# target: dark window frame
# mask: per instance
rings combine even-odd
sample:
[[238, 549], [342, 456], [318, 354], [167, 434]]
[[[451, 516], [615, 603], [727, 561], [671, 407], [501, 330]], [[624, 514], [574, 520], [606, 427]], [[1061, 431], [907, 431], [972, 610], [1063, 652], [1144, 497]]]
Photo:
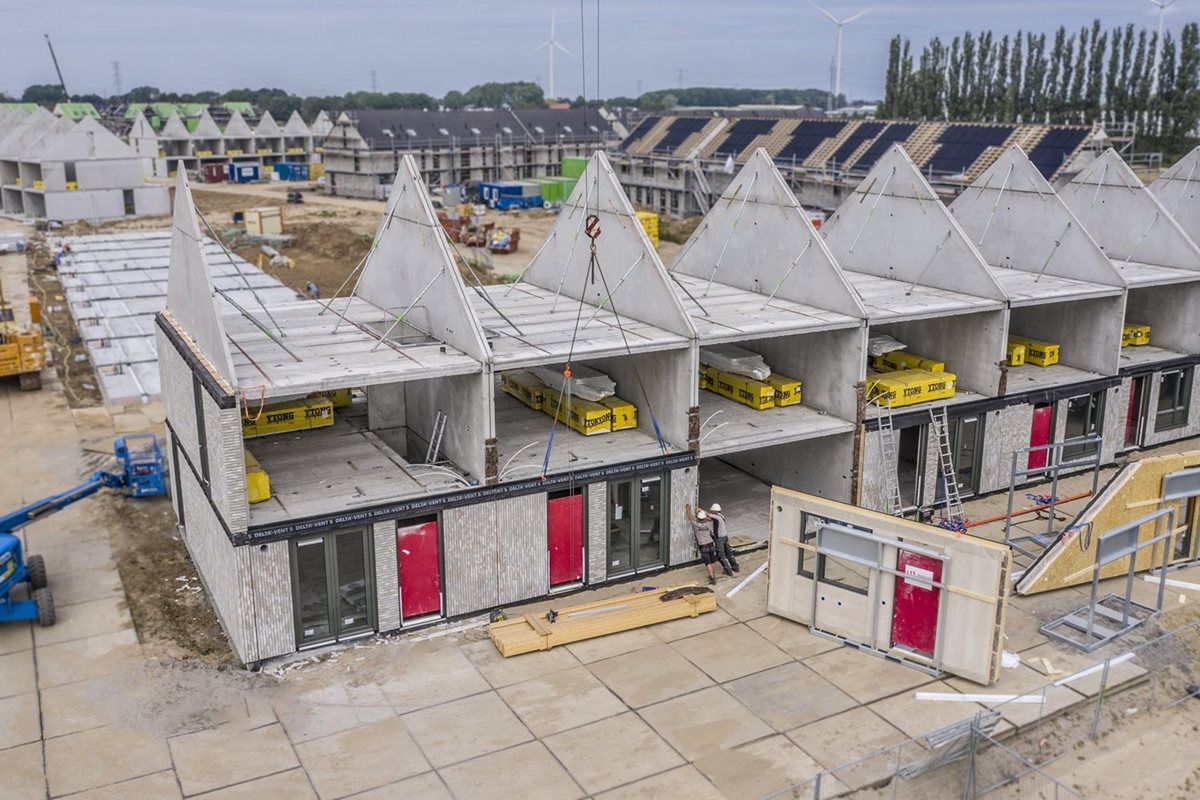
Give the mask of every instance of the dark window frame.
[[[1155, 432], [1174, 430], [1184, 427], [1188, 424], [1191, 399], [1191, 392], [1194, 376], [1194, 367], [1188, 366], [1161, 372], [1158, 377], [1158, 388], [1159, 392], [1155, 412]], [[1177, 381], [1173, 393], [1173, 406], [1163, 409], [1164, 384], [1168, 376], [1177, 376]]]

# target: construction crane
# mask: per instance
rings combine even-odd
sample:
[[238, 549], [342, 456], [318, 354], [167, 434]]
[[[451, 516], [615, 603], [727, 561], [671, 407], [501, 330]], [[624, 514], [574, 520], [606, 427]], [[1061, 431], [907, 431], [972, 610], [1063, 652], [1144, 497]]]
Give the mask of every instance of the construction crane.
[[59, 81], [60, 88], [61, 88], [65, 99], [68, 103], [72, 102], [71, 98], [66, 88], [62, 73], [57, 60], [55, 52], [48, 34], [44, 34]]

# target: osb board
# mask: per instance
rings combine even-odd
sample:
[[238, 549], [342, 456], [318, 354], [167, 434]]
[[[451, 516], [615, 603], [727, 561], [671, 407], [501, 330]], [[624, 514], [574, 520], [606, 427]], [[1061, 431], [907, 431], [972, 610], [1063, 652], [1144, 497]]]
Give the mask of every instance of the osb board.
[[[896, 543], [884, 546], [883, 566], [895, 569], [898, 551], [907, 543], [948, 557], [941, 581], [947, 585], [943, 595], [944, 613], [937, 635], [940, 642], [941, 670], [987, 685], [997, 679], [1009, 587], [1012, 552], [1001, 544], [775, 486], [772, 490], [767, 611], [803, 624], [812, 625], [814, 580], [797, 573], [804, 512], [866, 529], [876, 536]], [[897, 581], [891, 574], [875, 572], [866, 596], [822, 581], [817, 583], [818, 629], [890, 655], [898, 655], [892, 647], [892, 605]], [[806, 554], [805, 569], [812, 569], [811, 551]], [[874, 629], [870, 623], [876, 609]]]
[[[1200, 466], [1200, 450], [1141, 459], [1128, 463], [1085, 508], [1053, 545], [1044, 552], [1017, 585], [1018, 594], [1027, 595], [1091, 582], [1096, 540], [1105, 533], [1165, 507], [1161, 499], [1164, 477], [1171, 473]], [[1162, 562], [1162, 544], [1140, 550], [1136, 559], [1136, 571], [1145, 570]], [[1101, 571], [1101, 579], [1128, 573], [1128, 559], [1122, 559], [1106, 565]], [[1177, 530], [1185, 524], [1186, 502], [1175, 500]], [[1149, 523], [1139, 531], [1139, 541], [1155, 538], [1155, 526]], [[1090, 541], [1081, 541], [1079, 531], [1092, 522]]]

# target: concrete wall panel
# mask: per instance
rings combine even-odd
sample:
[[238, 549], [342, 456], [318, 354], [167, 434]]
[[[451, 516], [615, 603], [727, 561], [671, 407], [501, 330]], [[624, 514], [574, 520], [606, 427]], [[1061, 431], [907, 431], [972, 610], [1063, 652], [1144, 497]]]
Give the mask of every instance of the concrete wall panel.
[[445, 510], [442, 515], [442, 528], [444, 552], [444, 576], [446, 612], [449, 617], [499, 606], [498, 578], [499, 574], [497, 522], [493, 504], [480, 504]]
[[698, 496], [698, 469], [694, 467], [687, 467], [673, 471], [670, 476], [670, 502], [666, 511], [670, 514], [670, 539], [667, 565], [672, 565], [695, 560], [698, 556], [694, 535], [689, 521], [686, 516], [686, 504], [696, 507]]
[[397, 524], [393, 519], [373, 524], [371, 531], [373, 542], [376, 592], [377, 628], [380, 632], [390, 631], [400, 627], [401, 621], [398, 569], [398, 556], [396, 534]]
[[256, 629], [258, 660], [293, 652], [296, 648], [293, 601], [291, 578], [289, 544], [285, 540], [267, 544], [240, 548], [249, 558], [249, 585], [252, 590]]
[[498, 596], [501, 606], [546, 594], [549, 589], [549, 569], [547, 535], [547, 495], [533, 494], [498, 501], [492, 504], [496, 518], [495, 528], [498, 542]]
[[587, 552], [587, 582], [593, 584], [605, 582], [607, 575], [607, 548], [608, 522], [607, 518], [608, 488], [607, 483], [593, 483], [585, 487]]

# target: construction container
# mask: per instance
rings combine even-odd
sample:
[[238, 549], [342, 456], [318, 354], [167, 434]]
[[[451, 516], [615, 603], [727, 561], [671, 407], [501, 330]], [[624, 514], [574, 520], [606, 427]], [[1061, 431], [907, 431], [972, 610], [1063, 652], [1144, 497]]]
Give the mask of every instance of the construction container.
[[565, 397], [558, 393], [550, 392], [545, 395], [543, 410], [548, 414], [577, 432], [587, 436], [612, 432], [612, 411], [599, 403], [581, 399], [576, 397]]
[[637, 427], [637, 408], [634, 404], [615, 396], [611, 396], [598, 402], [611, 411], [611, 430], [616, 431], [628, 429], [633, 429]]
[[533, 410], [543, 410], [547, 388], [542, 380], [526, 370], [512, 370], [501, 373], [501, 387], [504, 392], [514, 397]]
[[334, 412], [332, 403], [326, 399], [307, 398], [300, 400], [288, 401], [264, 406], [257, 415], [250, 407], [245, 410], [249, 418], [243, 417], [242, 426], [243, 438], [249, 438], [331, 426], [334, 424]]
[[544, 203], [553, 204], [564, 201], [562, 182], [551, 178], [538, 178], [533, 181], [540, 186]]
[[563, 177], [577, 178], [581, 177], [585, 172], [588, 162], [587, 157], [563, 157], [561, 164], [561, 173]]
[[212, 163], [201, 165], [201, 181], [208, 183], [216, 183], [225, 182], [227, 178], [226, 164]]
[[231, 182], [242, 183], [256, 182], [260, 180], [261, 171], [259, 164], [249, 163], [230, 162], [229, 167], [229, 178]]
[[944, 372], [944, 362], [937, 361], [911, 352], [900, 350], [895, 350], [882, 355], [872, 357], [872, 366], [876, 369], [884, 372], [888, 372], [912, 369], [922, 369], [934, 372]]
[[248, 209], [244, 212], [245, 229], [248, 236], [282, 236], [283, 230], [282, 209], [277, 208], [262, 208]]
[[739, 403], [758, 410], [774, 407], [775, 403], [775, 388], [768, 383], [740, 375], [724, 372], [719, 372], [716, 381], [716, 392]]
[[659, 230], [659, 218], [657, 213], [646, 211], [637, 211], [636, 215], [652, 244], [657, 249], [660, 243]]
[[1139, 324], [1128, 324], [1123, 326], [1122, 342], [1122, 346], [1138, 346], [1150, 344], [1150, 338], [1151, 326]]
[[1045, 367], [1058, 363], [1060, 344], [1011, 335], [1008, 342], [1025, 346], [1025, 362], [1041, 367]]
[[543, 203], [543, 197], [540, 193], [542, 185], [532, 182], [506, 181], [495, 181], [479, 183], [480, 197], [488, 207], [500, 210], [534, 208], [540, 208]]
[[247, 500], [251, 504], [258, 503], [270, 499], [271, 495], [269, 476], [249, 451], [244, 449]]
[[869, 401], [891, 408], [906, 406], [934, 400], [951, 398], [955, 395], [956, 375], [946, 372], [936, 372], [920, 369], [910, 369], [885, 373], [869, 378], [867, 388]]
[[1025, 363], [1026, 351], [1024, 345], [1016, 343], [1010, 340], [1007, 345], [1006, 356], [1006, 362], [1008, 366], [1020, 366]]
[[774, 402], [775, 407], [782, 407], [800, 404], [802, 400], [801, 381], [773, 372], [765, 382], [775, 389]]
[[340, 389], [324, 390], [311, 393], [307, 396], [312, 399], [324, 399], [329, 400], [334, 408], [343, 408], [352, 405], [353, 401], [353, 390], [349, 388], [338, 388]]
[[278, 175], [280, 180], [289, 181], [305, 181], [309, 180], [309, 169], [308, 164], [304, 164], [284, 162], [281, 162], [274, 165], [274, 172]]

